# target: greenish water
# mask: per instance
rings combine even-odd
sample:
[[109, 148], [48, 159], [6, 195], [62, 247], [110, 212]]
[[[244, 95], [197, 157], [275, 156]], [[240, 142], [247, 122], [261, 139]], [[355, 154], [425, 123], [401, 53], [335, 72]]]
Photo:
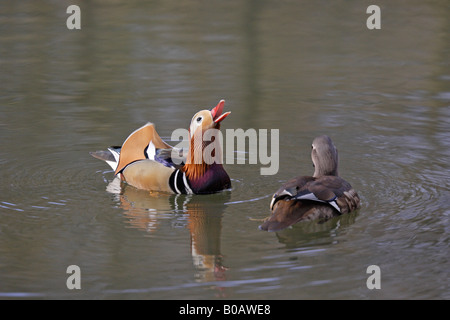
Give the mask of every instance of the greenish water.
[[[83, 299], [449, 299], [450, 173], [450, 77], [449, 4], [445, 1], [377, 1], [381, 9], [381, 30], [368, 30], [366, 25], [368, 1], [299, 2], [295, 1], [169, 1], [160, 2], [116, 1], [93, 1], [81, 5], [81, 30], [68, 30], [66, 25], [68, 1], [2, 1], [0, 5], [0, 298]], [[234, 184], [231, 191], [205, 196], [175, 196], [152, 194], [116, 184], [109, 166], [89, 156], [89, 152], [122, 143], [131, 132], [148, 121], [154, 122], [160, 135], [168, 139], [175, 128], [187, 128], [195, 111], [214, 106], [223, 98], [231, 115], [223, 122], [222, 129], [280, 129], [279, 170], [276, 175], [260, 176], [261, 164], [224, 165]], [[275, 234], [257, 230], [261, 220], [269, 215], [270, 196], [288, 177], [313, 174], [309, 148], [314, 137], [320, 134], [329, 134], [339, 150], [341, 175], [353, 185], [363, 199], [360, 211], [321, 224], [305, 223]], [[381, 289], [369, 290], [366, 285], [368, 265], [379, 265], [381, 272]], [[77, 264], [81, 271], [81, 290], [68, 290], [66, 268]], [[236, 158], [249, 158], [249, 153], [235, 153]]]

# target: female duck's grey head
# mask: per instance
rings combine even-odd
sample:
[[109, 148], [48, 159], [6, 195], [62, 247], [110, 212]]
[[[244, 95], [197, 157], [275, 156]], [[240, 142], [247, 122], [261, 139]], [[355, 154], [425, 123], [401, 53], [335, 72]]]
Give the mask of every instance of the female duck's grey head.
[[328, 136], [324, 135], [317, 137], [313, 140], [311, 157], [315, 168], [314, 177], [318, 177], [327, 175], [338, 176], [338, 154], [337, 150], [332, 141]]

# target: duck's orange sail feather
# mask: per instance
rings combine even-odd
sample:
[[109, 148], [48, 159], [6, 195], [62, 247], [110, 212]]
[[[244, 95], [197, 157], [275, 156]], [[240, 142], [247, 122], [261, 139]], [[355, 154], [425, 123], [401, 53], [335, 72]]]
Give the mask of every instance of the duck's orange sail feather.
[[163, 141], [156, 131], [155, 127], [153, 123], [147, 123], [147, 124], [131, 133], [128, 137], [123, 144], [120, 152], [120, 156], [118, 165], [114, 173], [117, 174], [123, 170], [127, 165], [133, 162], [146, 159], [145, 151], [148, 146], [152, 142], [156, 149], [168, 149], [173, 147]]

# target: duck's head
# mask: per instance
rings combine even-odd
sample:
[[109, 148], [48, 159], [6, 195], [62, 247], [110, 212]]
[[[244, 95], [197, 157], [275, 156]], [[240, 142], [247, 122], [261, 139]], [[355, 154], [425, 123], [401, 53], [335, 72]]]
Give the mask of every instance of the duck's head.
[[224, 103], [225, 105], [225, 100], [221, 100], [217, 105], [217, 106], [210, 110], [202, 110], [196, 113], [193, 117], [191, 121], [190, 128], [189, 126], [190, 137], [192, 137], [196, 134], [199, 129], [203, 132], [205, 132], [209, 129], [220, 129], [220, 123], [232, 112], [227, 112], [223, 113]]
[[315, 170], [313, 177], [318, 177], [327, 175], [338, 176], [338, 152], [331, 139], [326, 134], [321, 136], [317, 137], [313, 140], [311, 156]]
[[192, 119], [189, 129], [189, 150], [186, 159], [186, 163], [183, 168], [191, 182], [202, 178], [209, 165], [222, 163], [221, 139], [217, 134], [220, 127], [220, 123], [232, 112], [227, 112], [223, 113], [223, 108], [226, 101], [222, 100], [217, 104], [217, 106], [210, 110], [203, 110], [196, 113]]

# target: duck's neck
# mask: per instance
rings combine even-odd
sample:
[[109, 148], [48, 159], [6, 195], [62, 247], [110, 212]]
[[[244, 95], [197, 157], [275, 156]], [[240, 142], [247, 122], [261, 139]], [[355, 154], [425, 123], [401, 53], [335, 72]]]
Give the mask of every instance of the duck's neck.
[[209, 170], [211, 166], [220, 165], [221, 167], [222, 158], [222, 154], [221, 147], [219, 143], [218, 139], [212, 139], [212, 141], [204, 141], [197, 138], [199, 137], [192, 137], [189, 144], [189, 150], [186, 159], [186, 163], [182, 169], [190, 180], [197, 180], [203, 177], [208, 170]]
[[189, 179], [190, 180], [195, 180], [199, 179], [204, 176], [205, 173], [208, 169], [209, 165], [202, 163], [204, 164], [188, 164], [188, 163], [183, 166], [182, 171], [184, 171]]
[[[320, 159], [323, 160], [319, 162], [314, 164], [315, 169], [313, 177], [330, 176], [338, 176], [338, 164], [337, 155], [335, 155], [335, 158], [331, 159]], [[329, 160], [327, 161], [322, 161], [324, 160]]]
[[231, 188], [231, 182], [229, 177], [225, 170], [221, 164], [213, 163], [215, 164], [207, 165], [205, 166], [205, 170], [200, 176], [198, 171], [194, 171], [200, 168], [199, 164], [194, 167], [188, 165], [183, 167], [183, 170], [186, 169], [186, 175], [189, 181], [192, 191], [197, 194], [218, 192], [223, 190]]
[[194, 139], [191, 139], [189, 149], [186, 160], [186, 164], [181, 169], [186, 175], [193, 191], [197, 194], [218, 192], [231, 187], [231, 182], [229, 177], [222, 165], [222, 154], [221, 147], [219, 143], [219, 139], [210, 139], [214, 141], [203, 141], [198, 143], [194, 143]]
[[340, 175], [338, 174], [337, 165], [336, 167], [332, 169], [328, 169], [320, 168], [316, 166], [315, 169], [313, 177], [329, 176], [336, 176]]

